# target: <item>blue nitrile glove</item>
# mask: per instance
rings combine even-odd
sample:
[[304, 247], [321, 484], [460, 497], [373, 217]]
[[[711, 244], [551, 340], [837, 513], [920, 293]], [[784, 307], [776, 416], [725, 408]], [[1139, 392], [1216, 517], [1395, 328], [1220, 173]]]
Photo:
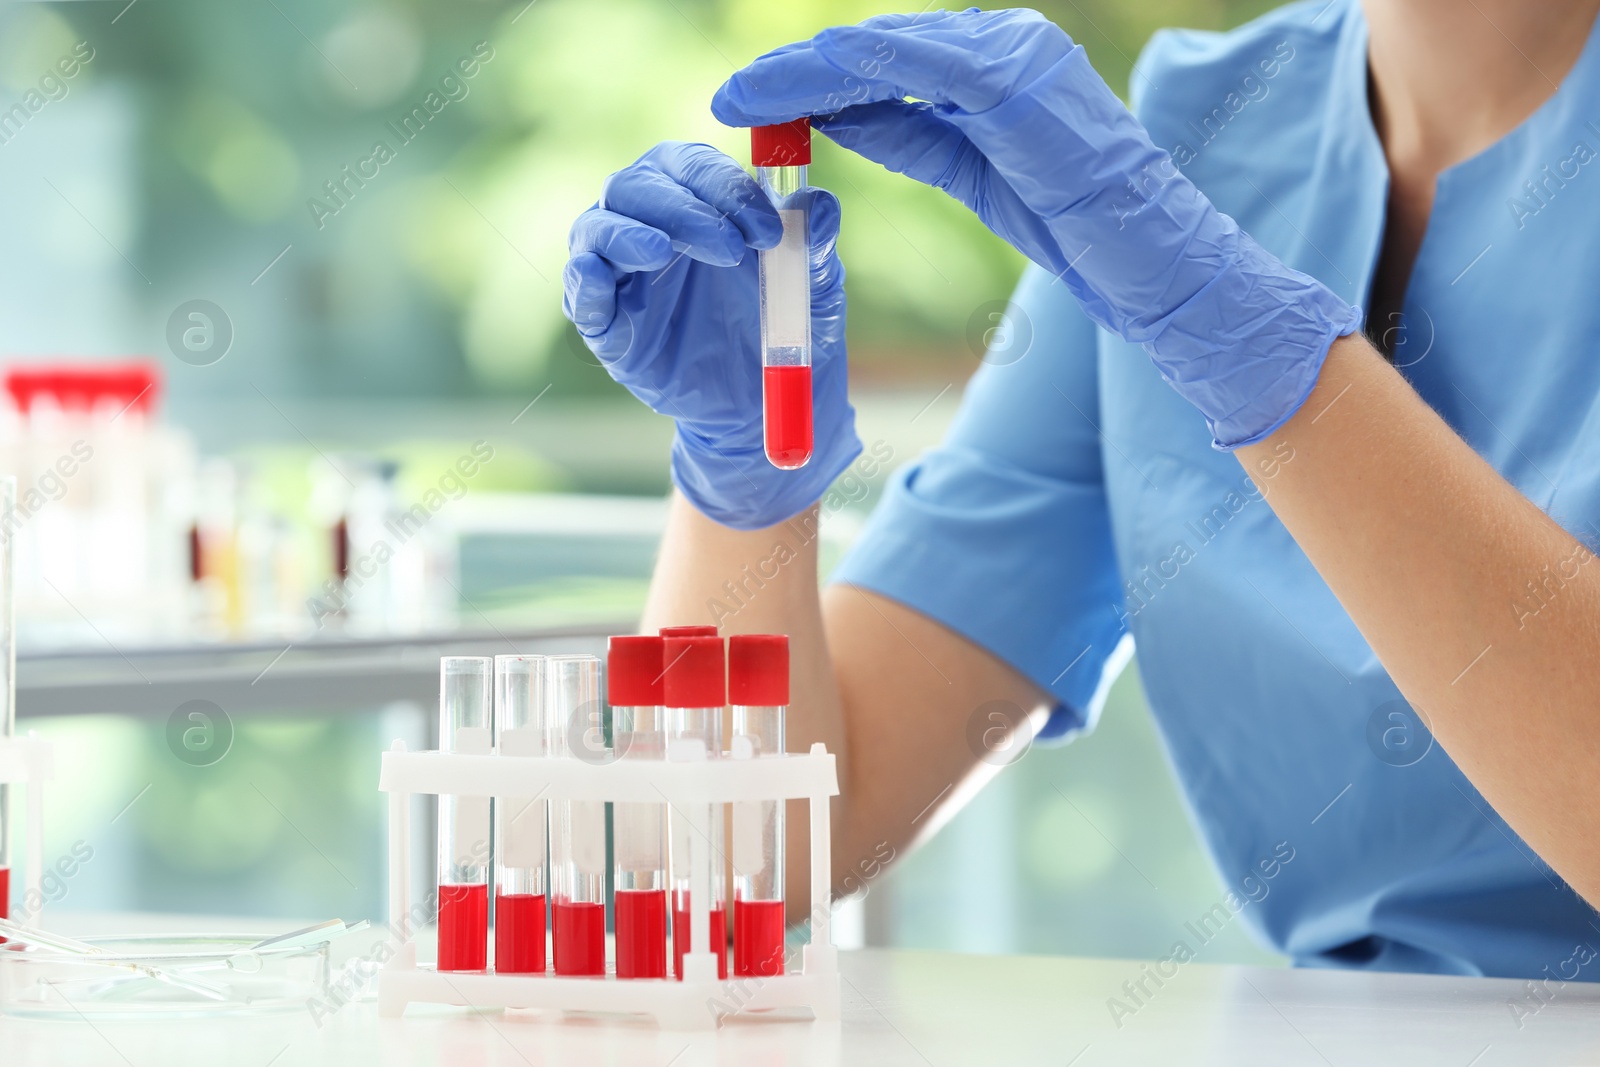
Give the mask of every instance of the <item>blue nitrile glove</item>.
[[600, 200], [573, 223], [564, 278], [563, 311], [611, 375], [654, 411], [677, 420], [670, 469], [675, 486], [705, 515], [733, 529], [758, 529], [786, 520], [814, 504], [861, 451], [846, 387], [844, 271], [835, 249], [840, 217], [838, 201], [828, 191], [810, 190], [810, 222], [814, 453], [805, 467], [779, 471], [764, 454], [757, 254], [753, 250], [775, 247], [782, 234], [779, 216], [757, 184], [733, 159], [706, 145], [666, 141], [607, 179]]
[[1092, 68], [1082, 48], [1035, 11], [973, 11], [876, 17], [767, 54], [730, 78], [713, 97], [712, 112], [728, 125], [763, 125], [814, 115], [813, 126], [840, 144], [901, 173], [942, 189], [974, 210], [992, 230], [1040, 265], [1061, 277], [1094, 321], [1129, 341], [1142, 343], [1166, 379], [1205, 415], [1218, 449], [1259, 441], [1289, 419], [1310, 393], [1333, 339], [1357, 329], [1361, 314], [1315, 280], [1280, 263], [1214, 207], [1182, 174]]

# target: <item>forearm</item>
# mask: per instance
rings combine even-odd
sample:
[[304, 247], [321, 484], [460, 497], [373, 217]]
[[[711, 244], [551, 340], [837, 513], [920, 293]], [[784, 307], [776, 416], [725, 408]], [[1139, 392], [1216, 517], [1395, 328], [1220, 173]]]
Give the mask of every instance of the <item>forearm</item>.
[[[1001, 703], [1040, 718], [1052, 700], [1012, 668], [930, 618], [877, 593], [851, 586], [834, 586], [818, 596], [817, 509], [767, 530], [743, 532], [721, 527], [675, 496], [643, 622], [646, 628], [679, 623], [719, 623], [723, 633], [778, 632], [790, 635], [792, 693], [787, 730], [787, 750], [800, 753], [819, 740], [836, 756], [840, 794], [832, 803], [832, 878], [834, 895], [860, 893], [908, 844], [932, 831], [1000, 766], [980, 759], [969, 738], [972, 717]], [[793, 802], [788, 808], [786, 894], [792, 923], [809, 919], [809, 823], [805, 803]]]
[[[757, 531], [732, 530], [703, 516], [680, 495], [675, 493], [642, 623], [647, 633], [664, 624], [717, 623], [724, 635], [743, 633], [784, 633], [790, 637], [791, 692], [786, 731], [787, 749], [804, 753], [813, 742], [822, 741], [837, 758], [841, 783], [846, 779], [843, 718], [840, 695], [824, 633], [818, 587], [818, 509], [813, 508], [784, 524]], [[788, 805], [786, 890], [792, 920], [802, 917], [809, 894], [808, 825], [805, 803]], [[844, 797], [836, 798], [832, 811], [835, 826], [844, 824]]]
[[1600, 661], [1600, 572], [1592, 553], [1518, 492], [1464, 443], [1358, 335], [1336, 341], [1311, 398], [1272, 438], [1236, 453], [1248, 472], [1286, 445], [1293, 449], [1294, 462], [1277, 465], [1266, 498], [1358, 626], [1409, 701], [1425, 717], [1442, 746], [1507, 822], [1592, 904], [1600, 898], [1600, 781], [1593, 773], [1600, 748], [1593, 670]]

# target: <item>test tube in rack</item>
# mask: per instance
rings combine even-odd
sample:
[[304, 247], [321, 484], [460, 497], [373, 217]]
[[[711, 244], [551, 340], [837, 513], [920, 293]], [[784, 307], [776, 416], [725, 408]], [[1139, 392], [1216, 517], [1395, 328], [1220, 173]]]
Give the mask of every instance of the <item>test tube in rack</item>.
[[[524, 797], [495, 797], [495, 882], [494, 917], [495, 947], [494, 968], [497, 973], [540, 973], [546, 971], [547, 801]], [[546, 711], [546, 657], [534, 655], [503, 655], [495, 657], [495, 699], [494, 726], [496, 753], [503, 756], [542, 757], [551, 753]]]
[[[438, 971], [479, 971], [487, 967], [489, 861], [490, 857], [490, 799], [446, 794], [439, 796], [438, 823]], [[471, 755], [490, 755], [492, 746], [491, 711], [492, 660], [484, 657], [447, 657], [441, 658], [440, 751]]]
[[[555, 973], [567, 976], [603, 976], [605, 972], [605, 879], [606, 857], [605, 805], [604, 801], [560, 800], [551, 802], [552, 938]], [[606, 758], [600, 697], [600, 661], [593, 655], [559, 655], [546, 658], [548, 713], [551, 717], [553, 756], [604, 762]]]
[[[14, 512], [17, 488], [15, 475], [0, 476], [0, 668], [5, 676], [0, 681], [0, 698], [5, 704], [0, 710], [0, 741], [15, 736], [15, 619], [14, 554], [15, 531]], [[0, 783], [0, 918], [9, 918], [10, 878], [13, 845], [11, 821], [12, 811], [12, 785]]]
[[[735, 802], [732, 820], [732, 860], [734, 883], [734, 974], [740, 977], [784, 974], [784, 862], [785, 802], [778, 800]], [[728, 698], [732, 708], [731, 758], [736, 759], [774, 758], [784, 756], [784, 719], [789, 697], [789, 639], [783, 635], [734, 635], [728, 641]]]
[[[615, 857], [614, 925], [616, 974], [619, 979], [666, 977], [667, 921], [666, 804], [648, 802], [617, 802], [613, 807], [613, 849]], [[613, 726], [612, 741], [618, 760], [661, 760], [665, 758], [666, 737], [662, 699], [663, 638], [656, 636], [622, 636], [609, 639], [607, 683]]]
[[[666, 637], [663, 652], [663, 701], [666, 708], [669, 759], [719, 759], [722, 752], [722, 716], [726, 695], [725, 659], [722, 639], [710, 636]], [[711, 861], [707, 911], [711, 950], [718, 956], [718, 978], [727, 978], [724, 860], [723, 804], [711, 804], [702, 825], [688, 806], [673, 805], [669, 821], [672, 897], [674, 974], [682, 980], [684, 954], [690, 950], [692, 904], [691, 837], [703, 833]]]

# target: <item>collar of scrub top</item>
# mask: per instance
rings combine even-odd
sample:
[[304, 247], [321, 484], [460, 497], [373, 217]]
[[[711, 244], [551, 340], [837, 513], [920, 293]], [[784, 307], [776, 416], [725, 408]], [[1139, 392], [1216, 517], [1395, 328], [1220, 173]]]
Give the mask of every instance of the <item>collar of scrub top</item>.
[[[1313, 193], [1319, 204], [1347, 205], [1346, 218], [1367, 253], [1348, 259], [1334, 254], [1330, 271], [1318, 272], [1319, 279], [1348, 301], [1367, 308], [1386, 216], [1389, 179], [1387, 161], [1372, 118], [1368, 57], [1369, 27], [1359, 0], [1333, 0], [1312, 22], [1313, 28], [1323, 17], [1340, 20], [1331, 83], [1323, 116], [1322, 165], [1315, 168]], [[1503, 203], [1524, 190], [1524, 181], [1540, 177], [1541, 167], [1559, 165], [1580, 139], [1600, 157], [1600, 22], [1597, 18], [1576, 61], [1551, 96], [1513, 129], [1476, 154], [1439, 172], [1425, 244], [1437, 227], [1457, 221], [1451, 214], [1453, 196], [1464, 187], [1504, 186]], [[1600, 158], [1596, 159], [1589, 166], [1600, 172]], [[1507, 218], [1514, 217], [1506, 203]]]
[[[1407, 286], [1399, 323], [1367, 323], [1369, 335], [1398, 327], [1414, 351], [1397, 350], [1395, 365], [1445, 421], [1541, 509], [1563, 514], [1570, 529], [1589, 506], [1579, 488], [1563, 489], [1576, 431], [1569, 418], [1550, 416], [1593, 385], [1589, 376], [1572, 371], [1574, 338], [1592, 338], [1600, 323], [1590, 308], [1562, 303], [1581, 290], [1570, 281], [1592, 273], [1594, 235], [1600, 232], [1600, 24], [1598, 17], [1558, 89], [1519, 124], [1476, 154], [1445, 169], [1437, 178], [1431, 214]], [[1317, 270], [1320, 279], [1366, 306], [1382, 233], [1390, 174], [1367, 106], [1367, 25], [1358, 2], [1339, 0], [1344, 9], [1329, 104], [1344, 116], [1329, 113], [1325, 149], [1346, 157], [1347, 197], [1365, 196], [1367, 207], [1346, 216], [1347, 224], [1372, 250], [1363, 258], [1344, 258], [1341, 271]], [[1523, 322], [1527, 333], [1493, 331], [1499, 339], [1482, 345], [1471, 335], [1471, 322], [1484, 314]], [[1534, 399], [1509, 386], [1504, 364], [1520, 339], [1516, 365], [1534, 388]], [[1434, 349], [1436, 338], [1455, 358], [1421, 358]], [[1345, 291], [1340, 272], [1359, 284]], [[1524, 409], [1534, 402], [1542, 415]]]

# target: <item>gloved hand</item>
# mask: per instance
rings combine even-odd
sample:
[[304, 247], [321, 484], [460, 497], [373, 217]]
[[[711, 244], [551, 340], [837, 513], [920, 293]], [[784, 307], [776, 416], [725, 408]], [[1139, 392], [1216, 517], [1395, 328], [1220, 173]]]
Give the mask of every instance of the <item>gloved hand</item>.
[[1265, 438], [1297, 410], [1313, 387], [1333, 338], [1357, 329], [1361, 315], [1315, 280], [1287, 267], [1245, 235], [1189, 182], [1091, 67], [1082, 48], [1035, 11], [973, 11], [881, 16], [769, 53], [735, 74], [716, 92], [711, 109], [730, 125], [765, 125], [813, 115], [813, 126], [840, 144], [893, 170], [942, 189], [974, 210], [995, 233], [1064, 281], [1094, 321], [1127, 340], [1143, 344], [1165, 378], [1206, 416], [1217, 448], [1230, 449]]
[[783, 232], [778, 214], [754, 180], [731, 158], [706, 145], [666, 141], [607, 179], [599, 203], [579, 216], [569, 238], [570, 259], [564, 271], [563, 311], [611, 375], [654, 411], [676, 419], [670, 474], [676, 486], [704, 515], [735, 529], [757, 529], [781, 522], [812, 506], [861, 451], [846, 390], [844, 271], [836, 253], [840, 206], [830, 192], [810, 190], [810, 211], [814, 450], [808, 465], [790, 472], [772, 467], [764, 453], [757, 254], [751, 250], [775, 247]]

